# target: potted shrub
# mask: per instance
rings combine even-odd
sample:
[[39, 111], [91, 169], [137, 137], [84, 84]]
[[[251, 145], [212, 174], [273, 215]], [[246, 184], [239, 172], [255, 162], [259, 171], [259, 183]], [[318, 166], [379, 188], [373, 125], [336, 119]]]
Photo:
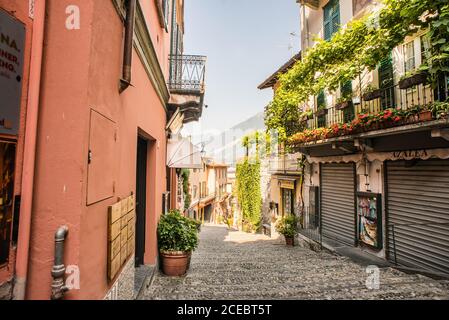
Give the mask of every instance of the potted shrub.
[[382, 97], [382, 91], [376, 87], [375, 87], [371, 84], [367, 86], [363, 92], [363, 93], [362, 97], [364, 101], [371, 101]]
[[298, 234], [298, 230], [297, 226], [298, 222], [298, 218], [294, 215], [288, 215], [279, 218], [275, 226], [277, 232], [285, 237], [286, 243], [289, 246], [294, 246], [294, 237]]
[[403, 90], [408, 89], [415, 86], [420, 84], [424, 84], [427, 82], [428, 74], [427, 72], [420, 70], [409, 72], [402, 76], [399, 82], [399, 88]]
[[183, 276], [187, 272], [192, 251], [198, 246], [198, 226], [196, 222], [194, 224], [193, 220], [182, 216], [180, 212], [175, 210], [170, 212], [166, 215], [162, 216], [158, 225], [157, 233], [158, 235], [158, 242], [162, 265], [162, 271], [169, 276]]

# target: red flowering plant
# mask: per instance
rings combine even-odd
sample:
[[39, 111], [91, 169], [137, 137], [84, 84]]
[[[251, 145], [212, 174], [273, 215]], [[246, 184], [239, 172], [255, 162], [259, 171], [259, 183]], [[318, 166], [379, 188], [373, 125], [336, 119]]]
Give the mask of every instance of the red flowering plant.
[[327, 138], [339, 136], [342, 132], [342, 126], [339, 124], [333, 124], [330, 129], [330, 131], [327, 136], [329, 137]]

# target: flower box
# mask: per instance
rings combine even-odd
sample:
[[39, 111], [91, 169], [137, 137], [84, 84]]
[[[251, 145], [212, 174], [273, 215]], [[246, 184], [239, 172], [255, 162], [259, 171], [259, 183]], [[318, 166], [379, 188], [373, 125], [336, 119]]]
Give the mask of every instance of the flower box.
[[427, 110], [425, 111], [420, 112], [418, 116], [419, 116], [419, 121], [423, 122], [425, 121], [429, 121], [433, 120], [433, 116], [431, 111]]
[[408, 89], [417, 85], [426, 83], [428, 75], [426, 74], [428, 73], [417, 73], [409, 77], [403, 79], [399, 81], [399, 88], [403, 90]]
[[338, 110], [343, 110], [347, 108], [351, 105], [351, 101], [345, 101], [343, 102], [338, 103], [335, 105], [335, 109]]
[[365, 93], [362, 98], [363, 98], [364, 101], [371, 101], [382, 97], [383, 94], [381, 90], [379, 89], [377, 89], [370, 92]]
[[319, 109], [321, 110], [317, 110], [315, 114], [317, 116], [315, 117], [320, 117], [326, 115], [327, 115], [328, 111], [328, 109]]

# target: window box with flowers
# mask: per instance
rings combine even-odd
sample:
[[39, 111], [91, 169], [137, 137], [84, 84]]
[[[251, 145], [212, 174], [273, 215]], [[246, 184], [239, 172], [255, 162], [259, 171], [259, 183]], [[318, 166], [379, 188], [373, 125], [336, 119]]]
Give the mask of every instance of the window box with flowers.
[[371, 101], [382, 97], [382, 90], [378, 89], [378, 88], [371, 85], [368, 85], [365, 89], [363, 93], [362, 97], [364, 101]]
[[315, 113], [315, 116], [318, 117], [322, 117], [328, 114], [328, 109], [324, 107], [320, 107]]
[[399, 88], [403, 90], [405, 90], [413, 87], [420, 84], [425, 84], [427, 83], [428, 73], [424, 71], [420, 70], [419, 70], [407, 73], [402, 77], [401, 78], [399, 82]]

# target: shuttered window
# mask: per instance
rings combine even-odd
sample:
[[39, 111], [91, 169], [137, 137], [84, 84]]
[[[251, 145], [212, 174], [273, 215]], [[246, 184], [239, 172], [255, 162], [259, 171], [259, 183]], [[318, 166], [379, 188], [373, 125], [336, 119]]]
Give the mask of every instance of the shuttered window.
[[344, 109], [343, 112], [343, 119], [344, 123], [352, 121], [354, 118], [354, 107], [352, 103], [352, 96], [353, 92], [352, 81], [348, 81], [344, 83], [343, 83], [340, 88], [341, 93], [341, 97], [349, 98], [351, 99], [350, 106]]
[[324, 8], [324, 38], [326, 41], [331, 39], [334, 34], [339, 30], [340, 24], [340, 11], [339, 0], [331, 0]]
[[394, 78], [393, 69], [392, 54], [390, 53], [386, 58], [382, 59], [380, 63], [378, 68], [379, 80], [379, 88], [385, 90], [381, 98], [381, 103], [382, 109], [392, 108], [396, 107], [396, 103], [394, 85]]

